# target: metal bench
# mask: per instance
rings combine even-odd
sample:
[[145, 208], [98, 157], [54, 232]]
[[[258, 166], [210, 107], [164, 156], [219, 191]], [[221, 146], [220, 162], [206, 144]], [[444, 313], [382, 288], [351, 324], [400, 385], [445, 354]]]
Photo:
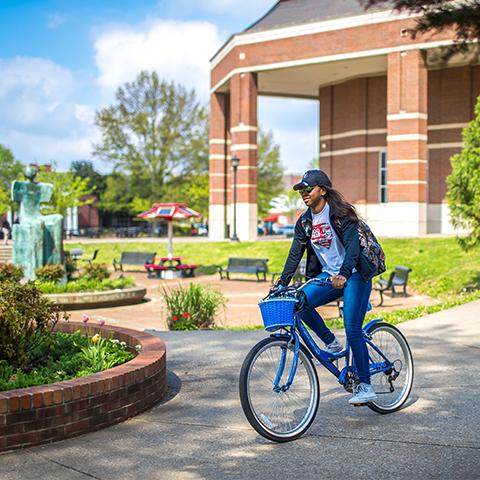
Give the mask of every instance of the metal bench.
[[263, 281], [266, 281], [266, 275], [268, 271], [268, 267], [267, 265], [268, 259], [260, 258], [242, 258], [232, 257], [228, 259], [228, 268], [218, 267], [218, 271], [220, 275], [220, 279], [226, 279], [230, 280], [230, 273], [242, 273], [255, 274], [257, 278], [257, 281], [260, 281], [260, 275], [263, 275]]
[[120, 260], [114, 259], [113, 264], [115, 271], [124, 271], [123, 268], [124, 265], [139, 265], [143, 266], [146, 264], [152, 264], [155, 256], [155, 252], [122, 252]]
[[[306, 259], [302, 259], [297, 267], [297, 268], [292, 278], [292, 283], [302, 282], [306, 281]], [[272, 272], [272, 277], [271, 281], [272, 285], [275, 283], [276, 277], [280, 276], [283, 272]]]
[[[384, 300], [383, 293], [390, 290], [393, 298], [394, 296], [399, 295], [408, 296], [406, 289], [408, 281], [409, 274], [412, 269], [408, 267], [398, 265], [394, 267], [394, 271], [390, 273], [388, 280], [380, 278], [377, 282], [377, 286], [373, 289], [379, 292], [380, 296], [380, 302], [375, 306], [382, 306]], [[403, 291], [399, 293], [399, 292], [394, 289], [402, 286]]]
[[99, 249], [95, 249], [91, 257], [85, 258], [81, 258], [79, 259], [83, 262], [87, 262], [90, 265], [92, 265], [92, 262], [94, 262], [99, 252]]

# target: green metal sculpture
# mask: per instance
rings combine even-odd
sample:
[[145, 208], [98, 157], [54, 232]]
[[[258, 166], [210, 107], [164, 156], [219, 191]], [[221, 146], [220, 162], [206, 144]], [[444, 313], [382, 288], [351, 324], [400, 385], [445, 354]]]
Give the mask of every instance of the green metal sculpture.
[[25, 171], [26, 181], [14, 181], [12, 185], [12, 199], [20, 204], [19, 223], [13, 226], [13, 263], [20, 266], [24, 269], [25, 279], [32, 280], [36, 279], [35, 270], [39, 267], [48, 264], [61, 264], [63, 260], [63, 252], [62, 233], [63, 219], [62, 215], [56, 214], [43, 216], [40, 211], [41, 203], [50, 202], [53, 191], [53, 185], [46, 183], [38, 183], [34, 181], [38, 170], [28, 166]]

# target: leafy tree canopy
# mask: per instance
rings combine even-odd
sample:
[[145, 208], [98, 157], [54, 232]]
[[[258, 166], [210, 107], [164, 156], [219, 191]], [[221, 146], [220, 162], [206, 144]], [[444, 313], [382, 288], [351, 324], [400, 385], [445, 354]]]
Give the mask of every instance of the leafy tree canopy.
[[259, 219], [267, 215], [272, 205], [272, 200], [284, 192], [285, 188], [283, 182], [284, 168], [280, 161], [280, 146], [274, 142], [273, 134], [270, 130], [266, 133], [259, 129], [257, 142], [258, 146], [258, 172], [257, 189], [258, 217]]
[[[455, 44], [442, 49], [441, 59], [446, 62], [456, 53], [460, 52], [467, 53], [472, 43], [480, 41], [480, 1], [476, 0], [429, 0], [425, 1], [413, 0], [358, 0], [366, 9], [381, 5], [391, 6], [396, 11], [419, 15], [415, 18], [416, 26], [408, 31], [414, 39], [416, 35], [431, 32], [439, 32], [451, 29], [455, 32]], [[478, 55], [478, 46], [473, 54]]]
[[63, 215], [67, 214], [67, 209], [91, 203], [93, 200], [85, 200], [83, 197], [92, 193], [92, 190], [88, 187], [89, 182], [88, 178], [80, 178], [70, 171], [66, 172], [60, 172], [53, 170], [47, 172], [44, 168], [40, 168], [36, 181], [49, 183], [53, 184], [53, 192], [51, 201], [42, 207], [42, 212], [45, 214], [57, 213]]
[[137, 77], [135, 81], [127, 83], [117, 90], [115, 104], [98, 112], [95, 121], [102, 134], [101, 140], [95, 147], [94, 155], [113, 164], [115, 173], [107, 178], [106, 189], [102, 199], [102, 207], [113, 211], [128, 211], [132, 213], [139, 213], [138, 207], [162, 201], [172, 201], [171, 194], [186, 192], [185, 181], [196, 181], [196, 174], [208, 172], [208, 119], [206, 111], [198, 102], [194, 90], [188, 91], [180, 85], [160, 80], [156, 72], [143, 71]]
[[451, 157], [452, 173], [447, 179], [448, 187], [448, 201], [453, 225], [469, 230], [469, 236], [459, 239], [461, 246], [466, 249], [480, 245], [480, 96], [475, 106], [475, 117], [463, 131], [463, 137], [464, 147], [462, 152]]
[[71, 162], [70, 170], [75, 176], [83, 179], [88, 178], [88, 188], [95, 194], [101, 196], [105, 190], [106, 186], [106, 176], [101, 174], [96, 170], [92, 161], [86, 160], [79, 160]]
[[0, 145], [0, 215], [5, 214], [10, 208], [11, 202], [10, 191], [12, 182], [19, 178], [23, 168], [22, 164], [17, 160], [15, 158], [11, 150], [3, 145]]

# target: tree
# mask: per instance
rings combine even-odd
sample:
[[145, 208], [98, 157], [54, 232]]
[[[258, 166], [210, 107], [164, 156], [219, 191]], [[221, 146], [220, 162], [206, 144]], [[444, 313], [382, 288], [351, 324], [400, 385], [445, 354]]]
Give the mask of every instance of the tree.
[[23, 168], [21, 163], [17, 160], [15, 158], [11, 150], [0, 144], [0, 215], [5, 214], [10, 209], [12, 202], [10, 192], [12, 182], [18, 178], [21, 173]]
[[463, 248], [468, 249], [480, 244], [480, 96], [475, 107], [475, 117], [463, 131], [463, 140], [464, 146], [462, 152], [451, 157], [452, 171], [451, 175], [447, 177], [448, 189], [447, 197], [453, 226], [468, 229], [470, 233], [466, 238], [459, 238], [460, 243]]
[[279, 145], [274, 142], [273, 134], [270, 130], [266, 133], [259, 129], [257, 142], [258, 148], [258, 158], [257, 163], [258, 167], [257, 192], [258, 213], [259, 219], [267, 215], [273, 199], [283, 193], [285, 189], [283, 182], [284, 169], [280, 161], [280, 150]]
[[40, 169], [36, 181], [49, 183], [53, 184], [53, 193], [50, 201], [42, 206], [42, 213], [46, 214], [57, 213], [65, 216], [67, 209], [92, 203], [92, 199], [82, 199], [87, 195], [91, 194], [92, 192], [88, 185], [89, 181], [87, 177], [83, 179], [74, 175], [72, 171], [67, 172], [47, 171], [44, 169]]
[[105, 190], [106, 186], [106, 176], [101, 174], [95, 168], [92, 161], [86, 160], [79, 160], [71, 162], [70, 170], [75, 176], [83, 179], [88, 178], [88, 188], [95, 194], [101, 197]]
[[[455, 44], [442, 48], [441, 60], [447, 61], [457, 52], [467, 53], [472, 46], [472, 42], [480, 41], [480, 0], [459, 0], [455, 1], [443, 0], [428, 0], [424, 1], [412, 0], [359, 0], [366, 9], [382, 5], [391, 6], [395, 11], [419, 15], [415, 18], [416, 26], [408, 31], [412, 37], [432, 31], [437, 32], [453, 29], [455, 33]], [[479, 54], [477, 46], [474, 53], [475, 57]]]
[[[133, 214], [139, 204], [150, 204], [167, 199], [168, 193], [175, 189], [181, 190], [182, 186], [179, 182], [208, 168], [208, 143], [207, 114], [205, 108], [198, 103], [194, 90], [188, 91], [182, 86], [160, 80], [157, 73], [143, 71], [137, 77], [135, 81], [127, 83], [117, 90], [115, 104], [96, 113], [95, 122], [102, 134], [101, 141], [95, 146], [94, 155], [113, 164], [116, 172], [111, 181], [107, 180], [107, 198], [105, 204], [113, 204], [118, 195], [121, 204], [128, 201], [128, 210]], [[124, 189], [114, 188], [113, 179], [119, 179], [121, 175], [128, 176], [128, 196]]]

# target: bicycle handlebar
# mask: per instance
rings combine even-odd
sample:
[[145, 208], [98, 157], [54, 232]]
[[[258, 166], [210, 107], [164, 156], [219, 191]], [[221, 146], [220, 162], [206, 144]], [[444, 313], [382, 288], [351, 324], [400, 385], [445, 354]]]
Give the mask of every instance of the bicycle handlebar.
[[[266, 297], [263, 298], [263, 300], [279, 297], [294, 297], [305, 288], [308, 284], [315, 284], [319, 286], [332, 286], [332, 281], [331, 283], [330, 277], [325, 279], [320, 279], [315, 277], [310, 279], [302, 284], [298, 285], [293, 285], [285, 288], [278, 291], [269, 292]], [[343, 288], [345, 287], [347, 283], [345, 283]]]

